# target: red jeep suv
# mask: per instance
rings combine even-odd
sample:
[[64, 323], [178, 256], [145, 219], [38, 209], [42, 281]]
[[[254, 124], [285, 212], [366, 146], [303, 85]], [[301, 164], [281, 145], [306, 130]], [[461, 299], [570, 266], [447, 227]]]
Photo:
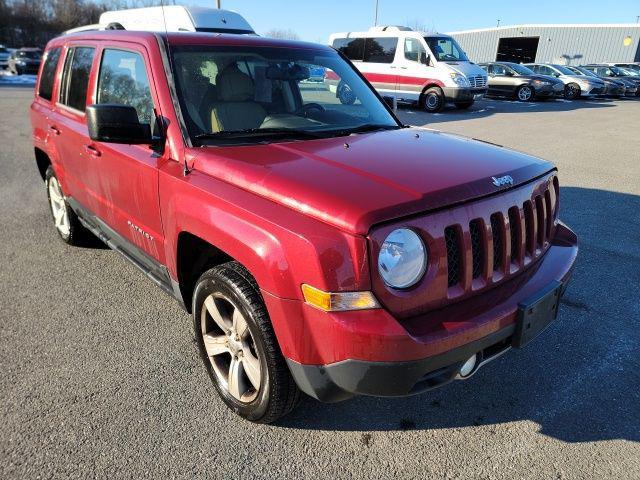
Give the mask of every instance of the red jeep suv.
[[[245, 418], [259, 422], [271, 422], [292, 410], [301, 392], [331, 403], [356, 395], [399, 396], [419, 393], [471, 375], [481, 366], [512, 347], [522, 347], [554, 320], [577, 253], [577, 236], [558, 219], [559, 187], [555, 166], [540, 159], [467, 138], [402, 125], [387, 104], [341, 54], [327, 46], [236, 35], [109, 31], [74, 34], [55, 39], [47, 45], [31, 110], [36, 163], [45, 184], [56, 228], [63, 241], [77, 245], [93, 234], [119, 252], [192, 314], [198, 348], [215, 388], [226, 404]], [[356, 101], [344, 106], [328, 82], [309, 81], [311, 70], [348, 84]]]

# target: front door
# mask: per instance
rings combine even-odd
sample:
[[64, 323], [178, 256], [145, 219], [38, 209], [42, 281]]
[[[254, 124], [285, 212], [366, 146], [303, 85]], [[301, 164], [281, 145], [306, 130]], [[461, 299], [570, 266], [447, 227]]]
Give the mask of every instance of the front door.
[[[87, 164], [86, 185], [100, 199], [96, 215], [122, 238], [160, 263], [164, 263], [164, 240], [160, 214], [158, 184], [158, 166], [163, 157], [147, 145], [131, 145], [97, 142], [87, 138], [84, 147], [87, 154]], [[92, 101], [97, 104], [104, 103], [127, 105], [135, 107], [141, 123], [153, 124], [156, 115], [160, 115], [152, 74], [148, 67], [147, 52], [143, 47], [135, 44], [118, 43], [101, 50]]]
[[490, 90], [492, 94], [499, 95], [510, 96], [514, 92], [516, 83], [513, 77], [508, 75], [508, 71], [506, 67], [498, 64], [489, 65], [489, 74], [491, 78], [490, 85]]

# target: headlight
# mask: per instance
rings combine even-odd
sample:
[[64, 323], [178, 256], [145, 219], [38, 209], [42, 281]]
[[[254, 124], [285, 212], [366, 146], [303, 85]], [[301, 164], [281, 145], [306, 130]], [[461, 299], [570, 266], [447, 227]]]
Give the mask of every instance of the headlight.
[[385, 240], [380, 251], [378, 259], [378, 266], [379, 272], [385, 283], [391, 287], [401, 289], [410, 287], [417, 283], [424, 275], [427, 265], [427, 254], [425, 246], [420, 237], [412, 230], [405, 228], [401, 228], [390, 233]]
[[464, 87], [468, 87], [471, 85], [470, 84], [466, 77], [460, 74], [456, 73], [450, 73], [450, 75], [452, 79], [458, 86]]

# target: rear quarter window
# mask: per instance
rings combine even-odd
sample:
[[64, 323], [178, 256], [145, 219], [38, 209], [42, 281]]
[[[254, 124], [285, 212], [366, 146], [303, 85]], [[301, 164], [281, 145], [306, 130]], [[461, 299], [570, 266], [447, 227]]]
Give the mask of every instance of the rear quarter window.
[[41, 74], [38, 90], [38, 95], [45, 100], [51, 101], [52, 97], [55, 77], [57, 67], [61, 53], [61, 47], [56, 47], [46, 52], [44, 58], [44, 63]]

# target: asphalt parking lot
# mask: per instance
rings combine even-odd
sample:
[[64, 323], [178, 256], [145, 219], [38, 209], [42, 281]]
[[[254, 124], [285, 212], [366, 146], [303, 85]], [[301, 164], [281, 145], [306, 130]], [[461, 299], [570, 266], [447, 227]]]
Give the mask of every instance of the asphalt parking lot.
[[482, 100], [469, 111], [449, 109], [435, 116], [404, 108], [399, 113], [401, 120], [483, 139], [554, 160], [560, 169], [562, 218], [579, 233], [581, 250], [574, 276], [563, 304], [560, 319], [525, 350], [511, 351], [466, 382], [456, 382], [439, 390], [406, 399], [359, 398], [329, 406], [304, 398], [297, 410], [278, 425], [257, 426], [239, 419], [218, 400], [196, 352], [189, 318], [173, 301], [115, 253], [105, 248], [71, 248], [57, 240], [33, 157], [28, 112], [32, 89], [1, 87], [0, 100], [0, 371], [0, 478], [137, 478], [141, 477], [290, 478], [640, 478], [640, 101], [633, 99], [530, 103]]

